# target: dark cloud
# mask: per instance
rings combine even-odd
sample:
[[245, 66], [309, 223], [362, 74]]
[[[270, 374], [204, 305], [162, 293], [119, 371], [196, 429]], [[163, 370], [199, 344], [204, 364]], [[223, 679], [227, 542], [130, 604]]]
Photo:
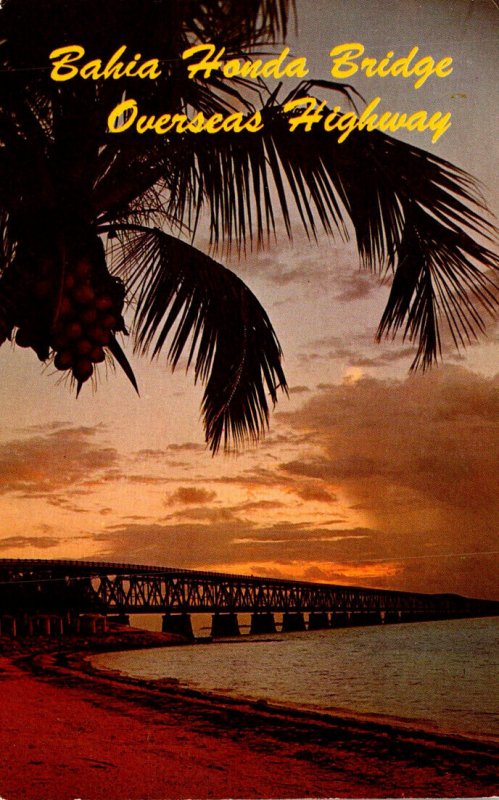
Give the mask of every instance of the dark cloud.
[[128, 483], [135, 484], [140, 484], [153, 486], [158, 485], [163, 485], [173, 481], [173, 479], [159, 475], [150, 475], [143, 473], [137, 474], [125, 474], [122, 476]]
[[176, 512], [165, 517], [166, 520], [172, 520], [177, 519], [181, 520], [204, 521], [214, 523], [236, 521], [238, 517], [231, 508], [217, 508], [201, 506], [199, 507], [191, 507], [187, 506], [180, 511]]
[[[398, 559], [411, 558], [410, 566], [404, 566], [403, 579], [413, 589], [439, 591], [472, 591], [476, 595], [491, 585], [491, 556], [486, 556], [486, 574], [481, 554], [491, 550], [491, 542], [497, 534], [498, 505], [497, 484], [498, 465], [497, 426], [499, 407], [498, 378], [489, 379], [458, 367], [451, 366], [423, 375], [411, 376], [401, 382], [366, 379], [339, 385], [327, 386], [298, 411], [280, 415], [291, 428], [306, 431], [311, 445], [300, 456], [282, 464], [282, 470], [291, 476], [321, 479], [324, 486], [337, 489], [350, 500], [351, 508], [364, 509], [373, 527], [382, 533], [376, 541], [385, 550], [372, 555]], [[451, 562], [442, 561], [444, 554], [468, 553], [466, 570], [462, 569], [456, 554], [456, 570], [450, 571]]]
[[308, 501], [313, 501], [325, 503], [333, 503], [337, 501], [337, 496], [329, 490], [316, 483], [311, 484], [307, 484], [296, 486], [292, 490], [302, 499]]
[[379, 290], [379, 285], [371, 274], [367, 274], [358, 273], [351, 276], [346, 276], [342, 281], [342, 286], [341, 290], [335, 297], [336, 300], [347, 303], [366, 299], [375, 291]]
[[167, 497], [167, 503], [178, 503], [186, 505], [208, 503], [216, 499], [216, 492], [191, 486], [181, 486]]
[[[46, 434], [50, 431], [57, 431], [63, 429], [69, 429], [73, 427], [70, 421], [59, 421], [55, 420], [47, 423], [37, 424], [27, 426], [19, 430], [24, 434], [28, 434], [37, 433]], [[100, 424], [95, 426], [96, 428], [104, 427]]]
[[198, 443], [190, 442], [179, 444], [170, 444], [166, 449], [173, 452], [202, 452], [206, 451], [206, 446]]
[[310, 388], [304, 385], [296, 385], [298, 386], [289, 387], [289, 393], [292, 394], [299, 394], [308, 393], [311, 391]]
[[21, 549], [31, 548], [46, 549], [50, 549], [61, 545], [61, 540], [54, 537], [44, 536], [12, 536], [6, 538], [0, 539], [0, 550]]
[[414, 347], [408, 345], [398, 348], [392, 348], [380, 350], [376, 355], [370, 356], [366, 356], [350, 354], [350, 365], [353, 366], [370, 368], [383, 367], [405, 360], [409, 363], [413, 361], [416, 351]]
[[242, 511], [253, 511], [258, 510], [271, 511], [286, 506], [283, 502], [278, 501], [262, 500], [256, 501], [250, 501], [240, 504], [237, 508]]
[[165, 456], [165, 450], [155, 449], [142, 449], [138, 451], [137, 450], [135, 455], [141, 460], [147, 460], [145, 459], [156, 460], [162, 460]]
[[257, 528], [255, 524], [229, 516], [226, 520], [221, 519], [196, 521], [191, 523], [170, 520], [154, 524], [113, 525], [94, 535], [93, 540], [102, 548], [99, 557], [120, 560], [124, 558], [144, 563], [146, 558], [153, 564], [191, 568], [211, 568], [220, 563], [248, 563], [252, 561], [264, 564], [269, 561], [276, 565], [295, 561], [304, 564], [315, 562], [339, 562], [344, 558], [350, 560], [368, 555], [375, 532], [365, 529], [331, 531], [325, 528], [316, 528], [312, 524], [302, 525], [289, 521]]
[[183, 461], [169, 457], [167, 452], [170, 448], [168, 447], [164, 449], [142, 449], [135, 452], [130, 460], [132, 464], [147, 462], [158, 463], [161, 467], [171, 469], [182, 468], [188, 465], [188, 461]]
[[284, 469], [290, 473], [319, 477], [325, 480], [359, 480], [381, 478], [399, 487], [414, 490], [432, 499], [465, 507], [476, 506], [487, 510], [497, 499], [494, 470], [497, 465], [494, 445], [497, 435], [496, 423], [499, 407], [498, 380], [484, 378], [456, 367], [449, 368], [431, 374], [413, 376], [402, 382], [365, 379], [355, 383], [339, 385], [316, 396], [298, 412], [280, 415], [295, 427], [306, 425], [310, 441], [320, 446], [322, 455], [285, 464]]

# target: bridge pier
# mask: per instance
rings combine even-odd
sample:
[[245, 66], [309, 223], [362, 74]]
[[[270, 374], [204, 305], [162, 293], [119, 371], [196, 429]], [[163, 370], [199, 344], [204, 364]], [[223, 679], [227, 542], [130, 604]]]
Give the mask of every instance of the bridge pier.
[[352, 612], [350, 619], [350, 625], [355, 626], [365, 626], [377, 624], [381, 624], [381, 618], [379, 612], [366, 612], [360, 611], [358, 612]]
[[251, 614], [251, 620], [250, 635], [254, 635], [272, 633], [276, 633], [276, 628], [274, 614], [270, 612], [256, 612]]
[[80, 614], [76, 620], [76, 633], [81, 634], [87, 634], [94, 635], [98, 633], [103, 633], [107, 632], [107, 619], [104, 615], [93, 613], [89, 613], [87, 614]]
[[237, 613], [231, 612], [229, 613], [216, 613], [212, 615], [212, 626], [211, 635], [213, 638], [234, 637], [240, 635]]
[[24, 630], [24, 635], [32, 636], [34, 632], [34, 622], [33, 617], [29, 615], [25, 615], [23, 620]]
[[395, 624], [401, 621], [401, 611], [384, 611], [384, 615], [382, 620], [384, 624]]
[[350, 625], [349, 616], [350, 618], [349, 612], [343, 611], [335, 611], [331, 617], [331, 627], [336, 628], [346, 627]]
[[283, 615], [282, 632], [290, 632], [305, 631], [306, 629], [304, 614], [301, 612], [285, 612]]
[[30, 614], [26, 613], [14, 620], [15, 624], [15, 633], [11, 635], [18, 635], [22, 637], [41, 636], [49, 637], [62, 636], [64, 632], [64, 624], [65, 618], [62, 614], [49, 613], [38, 613]]
[[168, 613], [162, 616], [162, 632], [180, 635], [192, 640], [194, 637], [192, 625], [191, 615], [187, 613]]
[[327, 612], [310, 612], [308, 622], [308, 630], [317, 630], [326, 629], [330, 627], [329, 620]]
[[2, 615], [0, 619], [0, 634], [3, 636], [8, 636], [14, 638], [17, 636], [17, 622], [15, 617], [11, 615]]

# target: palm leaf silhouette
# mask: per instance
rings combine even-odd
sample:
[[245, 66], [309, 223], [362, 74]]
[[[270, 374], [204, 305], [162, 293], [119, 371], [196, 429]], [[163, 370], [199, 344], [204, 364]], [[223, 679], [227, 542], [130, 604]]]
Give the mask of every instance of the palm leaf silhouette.
[[162, 351], [169, 333], [175, 331], [167, 354], [172, 367], [176, 367], [183, 353], [187, 351], [187, 369], [193, 362], [195, 378], [205, 384], [203, 407], [207, 439], [215, 452], [223, 441], [227, 449], [231, 440], [236, 446], [249, 437], [256, 440], [268, 421], [267, 395], [276, 403], [278, 387], [286, 389], [286, 381], [281, 365], [281, 350], [266, 312], [245, 284], [233, 273], [202, 252], [163, 231], [135, 226], [112, 227], [129, 234], [121, 259], [115, 266], [116, 273], [125, 278], [130, 296], [135, 305], [134, 333], [137, 348], [142, 354], [151, 349], [154, 357]]

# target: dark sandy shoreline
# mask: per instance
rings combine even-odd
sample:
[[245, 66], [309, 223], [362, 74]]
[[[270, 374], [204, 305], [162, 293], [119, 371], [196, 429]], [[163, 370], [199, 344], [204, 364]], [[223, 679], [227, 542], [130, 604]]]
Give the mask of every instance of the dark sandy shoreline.
[[[280, 702], [265, 698], [258, 698], [238, 692], [225, 693], [221, 691], [205, 689], [176, 678], [167, 677], [160, 679], [135, 678], [110, 667], [95, 666], [92, 657], [95, 653], [88, 655], [79, 653], [71, 655], [66, 666], [103, 678], [108, 677], [117, 682], [130, 685], [147, 686], [151, 689], [170, 693], [200, 700], [206, 700], [214, 704], [245, 706], [256, 711], [266, 709], [269, 714], [283, 714], [332, 724], [358, 726], [362, 729], [366, 726], [372, 726], [373, 730], [385, 730], [401, 736], [406, 732], [413, 738], [418, 735], [423, 741], [427, 738], [436, 743], [440, 741], [445, 743], [454, 742], [472, 748], [484, 745], [499, 749], [499, 738], [493, 735], [458, 733], [448, 730], [428, 720], [356, 711], [347, 708], [335, 707], [322, 708], [313, 704], [301, 704], [288, 701]], [[253, 639], [245, 642], [241, 639], [225, 639], [223, 643], [238, 644], [249, 644], [256, 643], [262, 639]], [[218, 640], [212, 643], [214, 647], [220, 644]], [[121, 648], [119, 652], [128, 652]], [[101, 655], [105, 655], [110, 651], [106, 651]]]
[[[0, 740], [5, 757], [0, 772], [0, 796], [6, 800], [62, 800], [66, 798], [156, 800], [164, 798], [282, 797], [480, 797], [498, 794], [499, 746], [494, 742], [444, 734], [378, 719], [339, 715], [205, 693], [179, 686], [176, 681], [146, 681], [92, 668], [86, 659], [91, 652], [173, 644], [171, 637], [130, 632], [90, 642], [74, 641], [62, 648], [13, 646], [0, 657], [0, 690], [2, 694]], [[39, 754], [23, 763], [15, 736], [25, 739], [24, 753]], [[103, 761], [96, 781], [96, 767], [87, 768], [85, 758], [99, 762], [98, 752]], [[60, 744], [51, 739], [57, 728]], [[77, 736], [68, 743], [76, 723]]]

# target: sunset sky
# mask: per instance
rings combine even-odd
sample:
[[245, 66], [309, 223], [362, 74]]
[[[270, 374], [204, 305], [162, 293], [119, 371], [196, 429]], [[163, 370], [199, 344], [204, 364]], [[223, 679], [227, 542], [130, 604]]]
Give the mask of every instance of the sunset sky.
[[[87, 558], [216, 570], [425, 591], [455, 591], [468, 595], [497, 597], [497, 429], [498, 393], [496, 328], [490, 324], [487, 339], [460, 354], [448, 348], [444, 365], [425, 374], [409, 375], [413, 349], [399, 340], [375, 344], [374, 336], [389, 290], [372, 275], [359, 272], [354, 243], [337, 240], [310, 243], [296, 224], [293, 243], [282, 236], [269, 248], [226, 263], [244, 278], [268, 311], [285, 353], [284, 367], [291, 390], [277, 405], [265, 441], [236, 455], [212, 457], [205, 446], [199, 412], [202, 389], [180, 368], [173, 376], [163, 358], [152, 364], [129, 353], [141, 390], [137, 398], [121, 371], [102, 373], [96, 393], [87, 384], [77, 400], [50, 367], [42, 368], [33, 353], [5, 344], [0, 351], [0, 410], [0, 557]], [[361, 42], [372, 57], [383, 57], [389, 49], [403, 57], [416, 44], [423, 55], [454, 57], [454, 72], [445, 79], [431, 78], [416, 93], [404, 79], [353, 77], [350, 81], [367, 101], [380, 94], [384, 110], [407, 111], [418, 109], [452, 111], [452, 128], [433, 145], [429, 133], [404, 133], [401, 137], [456, 163], [480, 179], [489, 207], [497, 213], [499, 197], [494, 175], [497, 159], [493, 93], [497, 72], [497, 8], [493, 0], [315, 0], [297, 0], [300, 38], [289, 37], [294, 55], [307, 55], [311, 74], [327, 79], [330, 48], [343, 42]], [[201, 228], [196, 246], [206, 248], [206, 234]]]

